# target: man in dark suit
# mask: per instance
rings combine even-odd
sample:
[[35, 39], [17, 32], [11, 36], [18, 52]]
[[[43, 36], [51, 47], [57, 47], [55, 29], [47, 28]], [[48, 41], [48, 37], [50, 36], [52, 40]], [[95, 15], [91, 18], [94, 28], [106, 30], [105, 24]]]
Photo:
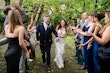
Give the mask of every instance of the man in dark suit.
[[[36, 28], [36, 34], [37, 40], [37, 44], [39, 44], [41, 51], [42, 54], [43, 66], [47, 65], [46, 64], [47, 61], [48, 71], [52, 70], [50, 68], [50, 64], [51, 54], [50, 53], [52, 41], [52, 34], [53, 32], [55, 36], [58, 37], [57, 34], [57, 32], [56, 32], [54, 27], [48, 23], [50, 23], [50, 17], [48, 16], [44, 16], [43, 18], [43, 22], [39, 24]], [[47, 57], [46, 59], [45, 55], [46, 53]]]

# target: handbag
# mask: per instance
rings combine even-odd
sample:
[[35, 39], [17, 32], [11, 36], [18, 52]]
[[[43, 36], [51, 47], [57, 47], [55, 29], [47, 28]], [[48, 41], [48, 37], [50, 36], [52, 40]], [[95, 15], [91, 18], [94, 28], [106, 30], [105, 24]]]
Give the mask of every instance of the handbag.
[[106, 59], [110, 59], [110, 45], [108, 43], [107, 45], [103, 45], [99, 46], [98, 51], [98, 57], [101, 59], [105, 60]]

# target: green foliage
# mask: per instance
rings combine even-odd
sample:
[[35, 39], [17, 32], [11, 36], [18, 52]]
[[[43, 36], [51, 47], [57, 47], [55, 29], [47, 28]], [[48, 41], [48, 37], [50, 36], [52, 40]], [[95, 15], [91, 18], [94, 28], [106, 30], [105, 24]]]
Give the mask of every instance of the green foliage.
[[4, 21], [4, 17], [6, 16], [4, 16], [2, 8], [0, 6], [0, 22], [3, 22]]
[[3, 29], [3, 23], [5, 18], [5, 14], [4, 16], [3, 11], [1, 7], [0, 8], [0, 33]]
[[[51, 23], [55, 25], [55, 26], [59, 24], [59, 22], [61, 19], [65, 19], [67, 21], [68, 25], [74, 25], [76, 24], [75, 21], [77, 18], [81, 18], [82, 13], [85, 12], [104, 12], [105, 10], [110, 8], [110, 0], [97, 0], [97, 3], [96, 0], [23, 0], [23, 4], [22, 7], [24, 11], [25, 11], [29, 18], [30, 20], [32, 13], [34, 16], [35, 17], [36, 16], [38, 9], [40, 5], [40, 4], [44, 4], [44, 8], [42, 12], [42, 15], [39, 21], [40, 22], [42, 21], [42, 17], [45, 15], [48, 15], [49, 14], [51, 18]], [[2, 10], [0, 10], [0, 20], [4, 18], [1, 18], [4, 16], [1, 13]], [[11, 0], [11, 3], [20, 1], [18, 0]]]
[[[50, 14], [52, 22], [54, 25], [58, 25], [60, 20], [63, 19], [67, 20], [67, 21], [69, 25], [71, 24], [75, 24], [75, 23], [74, 19], [81, 18], [82, 13], [85, 12], [103, 12], [107, 9], [110, 8], [109, 5], [110, 5], [110, 1], [108, 0], [98, 0], [97, 4], [96, 1], [97, 0], [24, 0], [24, 2], [23, 6], [28, 8], [24, 8], [26, 11], [29, 17], [31, 17], [29, 16], [33, 13], [35, 16], [37, 12], [37, 10], [40, 4], [44, 4], [44, 8], [43, 13], [42, 15], [46, 15], [50, 13], [51, 15]], [[34, 9], [32, 9], [33, 3], [35, 7], [36, 6]]]
[[75, 42], [72, 38], [72, 36], [67, 36], [66, 38], [66, 42], [69, 43], [69, 46], [72, 46], [70, 47], [75, 48]]
[[[74, 46], [75, 48], [74, 44], [75, 45], [73, 40], [70, 39], [72, 38], [68, 36], [66, 39], [67, 43], [69, 43], [69, 46], [65, 45], [65, 52], [63, 57], [64, 59], [64, 63], [65, 61], [64, 65], [65, 65], [63, 69], [59, 69], [56, 65], [57, 64], [53, 61], [55, 57], [55, 45], [53, 44], [51, 48], [51, 66], [52, 72], [50, 73], [84, 73], [87, 71], [85, 70], [79, 70], [79, 66], [80, 67], [77, 63], [76, 61], [76, 57], [72, 57], [75, 55], [75, 50]], [[28, 62], [28, 64], [30, 68], [29, 73], [49, 73], [47, 71], [47, 67], [42, 67], [42, 61], [41, 52], [39, 46], [36, 46], [36, 50], [35, 48], [36, 53], [36, 57], [34, 61], [32, 62]], [[4, 54], [7, 48], [7, 45], [2, 45], [4, 46], [0, 46], [0, 73], [6, 73], [6, 62], [4, 56]], [[5, 36], [1, 37], [0, 35], [0, 38], [2, 38]]]

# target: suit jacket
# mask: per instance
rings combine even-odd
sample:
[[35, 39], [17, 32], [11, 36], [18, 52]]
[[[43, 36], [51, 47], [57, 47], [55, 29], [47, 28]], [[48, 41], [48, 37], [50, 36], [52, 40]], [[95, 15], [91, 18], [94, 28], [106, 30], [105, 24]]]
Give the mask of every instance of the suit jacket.
[[83, 30], [85, 26], [87, 26], [88, 25], [90, 21], [87, 19], [81, 24], [81, 29]]
[[[87, 19], [86, 19], [81, 25], [80, 29], [84, 30], [84, 27], [87, 26], [90, 21]], [[80, 34], [81, 44], [83, 44], [84, 38], [84, 37], [85, 36], [81, 35]]]
[[42, 23], [38, 24], [38, 26], [36, 28], [36, 37], [38, 42], [39, 40], [41, 45], [46, 45], [48, 43], [52, 44], [52, 34], [53, 32], [55, 36], [58, 37], [57, 32], [56, 32], [54, 27], [52, 26], [47, 28], [47, 30], [45, 30], [43, 23]]

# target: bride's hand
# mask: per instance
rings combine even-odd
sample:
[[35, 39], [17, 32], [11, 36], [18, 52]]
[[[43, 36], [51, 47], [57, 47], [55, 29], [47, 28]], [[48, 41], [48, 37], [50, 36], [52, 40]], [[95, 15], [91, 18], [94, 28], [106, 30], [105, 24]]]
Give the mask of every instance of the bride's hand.
[[56, 43], [58, 40], [59, 42], [59, 37], [55, 38]]
[[62, 38], [65, 36], [63, 35], [58, 36], [61, 38]]

